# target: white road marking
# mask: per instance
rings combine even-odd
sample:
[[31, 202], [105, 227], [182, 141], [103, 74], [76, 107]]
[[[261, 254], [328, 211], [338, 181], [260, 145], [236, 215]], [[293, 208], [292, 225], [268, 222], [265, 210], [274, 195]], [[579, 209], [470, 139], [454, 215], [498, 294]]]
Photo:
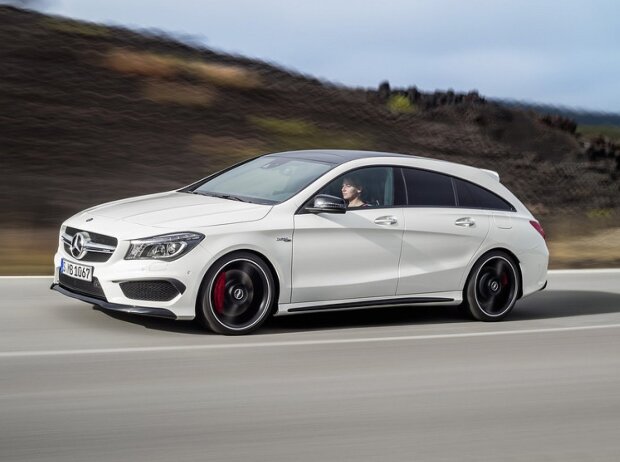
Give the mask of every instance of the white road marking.
[[601, 269], [567, 269], [549, 270], [547, 274], [592, 274], [611, 273], [613, 274], [620, 273], [620, 268], [609, 268], [605, 269], [599, 268]]
[[191, 351], [275, 347], [284, 347], [330, 345], [408, 341], [481, 337], [527, 334], [554, 333], [620, 328], [620, 324], [616, 324], [549, 328], [464, 333], [440, 334], [382, 337], [374, 337], [343, 339], [304, 340], [297, 341], [228, 343], [201, 345], [169, 346], [141, 347], [113, 348], [63, 350], [45, 350], [0, 352], [0, 359], [51, 356], [68, 356], [106, 354], [139, 353], [149, 353], [183, 351]]

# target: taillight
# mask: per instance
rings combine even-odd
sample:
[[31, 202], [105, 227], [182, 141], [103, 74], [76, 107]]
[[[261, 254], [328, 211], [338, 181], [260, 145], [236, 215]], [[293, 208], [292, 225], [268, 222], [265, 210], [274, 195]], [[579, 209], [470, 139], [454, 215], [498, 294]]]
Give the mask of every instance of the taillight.
[[540, 223], [534, 220], [530, 220], [530, 224], [538, 231], [543, 238], [544, 239], [546, 240], [546, 236], [543, 228], [540, 224]]

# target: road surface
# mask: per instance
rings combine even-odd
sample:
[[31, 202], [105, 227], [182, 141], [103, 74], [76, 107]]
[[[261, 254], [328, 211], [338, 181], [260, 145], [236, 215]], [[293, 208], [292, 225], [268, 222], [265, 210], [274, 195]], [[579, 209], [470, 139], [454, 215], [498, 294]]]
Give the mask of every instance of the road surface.
[[50, 278], [0, 278], [0, 461], [382, 461], [620, 461], [620, 270], [607, 271], [550, 273], [548, 290], [520, 301], [507, 321], [499, 323], [482, 323], [465, 320], [454, 307], [420, 307], [290, 316], [273, 319], [258, 334], [245, 337], [222, 337], [202, 331], [193, 322], [176, 322], [109, 313], [49, 290]]

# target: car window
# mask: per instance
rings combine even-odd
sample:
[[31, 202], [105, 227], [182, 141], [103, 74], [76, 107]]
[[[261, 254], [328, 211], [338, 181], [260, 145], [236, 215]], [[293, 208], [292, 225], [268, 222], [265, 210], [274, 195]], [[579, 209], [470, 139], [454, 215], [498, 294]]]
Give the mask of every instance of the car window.
[[456, 205], [456, 201], [451, 178], [450, 176], [430, 171], [410, 168], [402, 168], [403, 173], [407, 190], [408, 206], [437, 207], [452, 207]]
[[[344, 198], [350, 208], [375, 207], [389, 207], [395, 204], [394, 171], [392, 167], [383, 167], [367, 167], [351, 171], [338, 177], [321, 190], [318, 194], [327, 194]], [[396, 193], [398, 196], [398, 189]]]
[[506, 201], [495, 194], [481, 187], [469, 182], [455, 178], [455, 182], [459, 207], [470, 208], [477, 208], [494, 210], [513, 211], [515, 210], [513, 206]]
[[302, 159], [293, 159], [275, 156], [264, 156], [240, 165], [206, 181], [191, 191], [200, 194], [234, 197], [251, 202], [274, 204], [288, 199], [332, 168], [335, 165]]

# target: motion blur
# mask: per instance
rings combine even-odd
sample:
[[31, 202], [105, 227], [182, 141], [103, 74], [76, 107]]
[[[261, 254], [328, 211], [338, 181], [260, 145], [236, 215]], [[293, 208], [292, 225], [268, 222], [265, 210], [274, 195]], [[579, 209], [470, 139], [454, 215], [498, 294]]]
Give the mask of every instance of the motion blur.
[[618, 199], [620, 156], [618, 127], [580, 124], [568, 117], [489, 100], [474, 90], [426, 92], [414, 87], [392, 88], [387, 81], [374, 88], [350, 88], [321, 81], [256, 60], [214, 52], [166, 36], [55, 17], [4, 6], [0, 8], [1, 70], [0, 79], [0, 201], [3, 217], [0, 245], [0, 274], [48, 274], [61, 220], [77, 211], [102, 202], [179, 187], [235, 162], [268, 152], [316, 148], [364, 149], [423, 155], [498, 170], [503, 182], [541, 219], [548, 233], [552, 266], [610, 266], [620, 263], [620, 204]]

